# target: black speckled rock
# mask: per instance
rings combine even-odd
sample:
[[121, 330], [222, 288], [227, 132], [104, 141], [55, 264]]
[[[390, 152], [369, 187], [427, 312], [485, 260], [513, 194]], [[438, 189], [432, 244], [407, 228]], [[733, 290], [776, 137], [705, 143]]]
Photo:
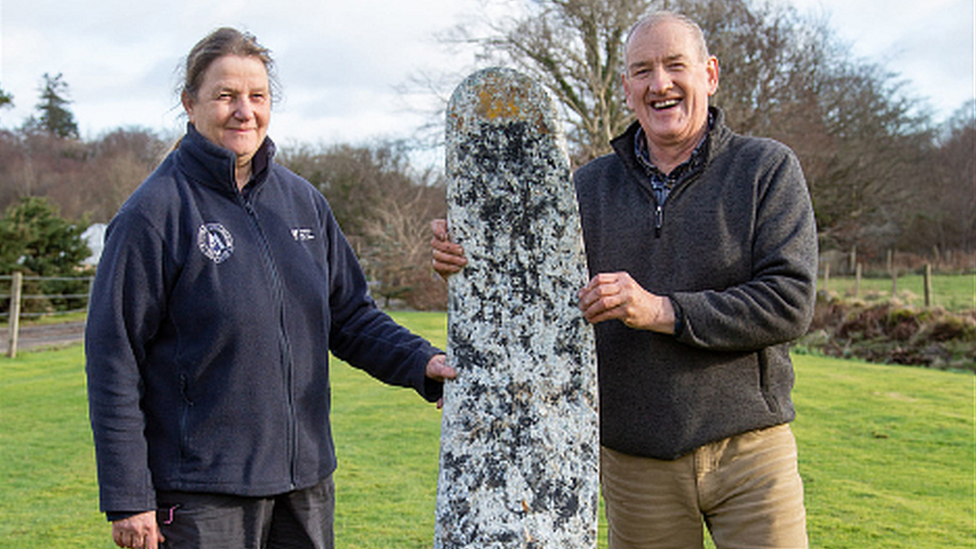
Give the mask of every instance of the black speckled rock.
[[576, 293], [587, 281], [581, 229], [565, 144], [553, 102], [545, 90], [523, 75], [507, 69], [489, 69], [470, 76], [455, 91], [447, 112], [448, 217], [453, 239], [464, 246], [470, 264], [450, 281], [448, 324], [448, 360], [459, 372], [456, 380], [447, 384], [443, 414], [434, 548], [549, 548], [558, 549], [596, 548], [597, 539], [598, 479], [599, 457], [596, 362], [592, 329], [578, 311]]

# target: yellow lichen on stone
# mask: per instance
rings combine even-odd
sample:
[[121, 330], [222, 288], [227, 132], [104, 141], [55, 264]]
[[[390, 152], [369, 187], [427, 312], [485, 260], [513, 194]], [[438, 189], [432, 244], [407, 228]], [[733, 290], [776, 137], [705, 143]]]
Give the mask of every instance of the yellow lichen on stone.
[[500, 118], [515, 119], [521, 118], [522, 112], [513, 95], [498, 93], [496, 89], [492, 87], [486, 86], [478, 90], [479, 98], [478, 114], [482, 117], [489, 120], [496, 120]]

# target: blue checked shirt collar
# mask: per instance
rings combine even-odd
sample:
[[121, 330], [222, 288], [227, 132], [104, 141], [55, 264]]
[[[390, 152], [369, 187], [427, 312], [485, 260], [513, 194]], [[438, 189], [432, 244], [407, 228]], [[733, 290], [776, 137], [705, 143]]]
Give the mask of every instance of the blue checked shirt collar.
[[670, 174], [665, 174], [659, 169], [651, 161], [643, 128], [639, 126], [635, 136], [635, 153], [639, 162], [650, 179], [655, 198], [659, 205], [663, 205], [672, 189], [680, 180], [694, 172], [703, 153], [710, 132], [714, 125], [714, 114], [709, 111], [708, 122], [709, 130], [696, 147], [688, 160], [677, 167]]

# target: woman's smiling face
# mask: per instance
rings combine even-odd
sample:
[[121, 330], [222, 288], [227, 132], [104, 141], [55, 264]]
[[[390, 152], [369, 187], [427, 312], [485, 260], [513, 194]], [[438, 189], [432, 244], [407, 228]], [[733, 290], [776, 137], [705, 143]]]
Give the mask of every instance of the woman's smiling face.
[[239, 165], [249, 163], [265, 138], [270, 120], [271, 102], [271, 91], [267, 69], [260, 59], [249, 56], [225, 55], [216, 59], [206, 70], [203, 80], [195, 97], [183, 97], [183, 103], [190, 121], [202, 135], [215, 144], [232, 151], [237, 155]]

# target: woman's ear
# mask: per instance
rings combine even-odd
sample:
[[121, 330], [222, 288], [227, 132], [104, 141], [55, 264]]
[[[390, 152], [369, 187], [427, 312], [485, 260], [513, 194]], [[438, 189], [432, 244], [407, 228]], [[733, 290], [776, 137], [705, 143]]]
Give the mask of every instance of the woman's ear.
[[187, 92], [183, 92], [181, 95], [181, 101], [190, 123], [194, 123], [193, 108], [193, 100]]

